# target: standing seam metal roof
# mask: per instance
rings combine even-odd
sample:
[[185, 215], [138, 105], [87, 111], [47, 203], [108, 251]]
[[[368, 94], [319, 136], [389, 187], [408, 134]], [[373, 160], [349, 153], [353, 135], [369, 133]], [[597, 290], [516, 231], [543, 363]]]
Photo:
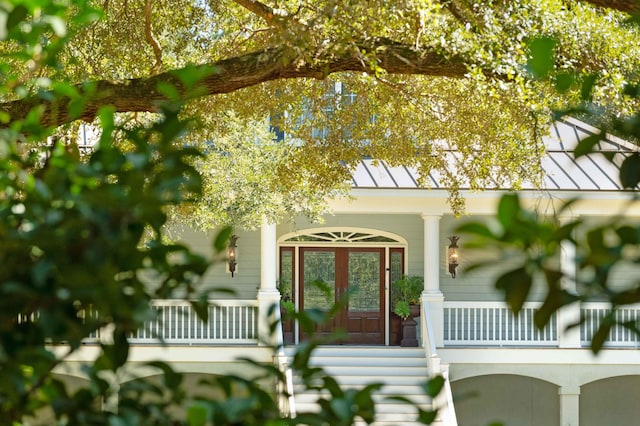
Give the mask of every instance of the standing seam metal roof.
[[[573, 153], [579, 141], [585, 138], [599, 133], [598, 129], [572, 118], [565, 118], [552, 124], [548, 136], [543, 137], [547, 154], [540, 160], [544, 174], [542, 188], [535, 188], [531, 182], [522, 183], [522, 189], [544, 189], [558, 191], [623, 191], [619, 178], [620, 165], [624, 159], [634, 151], [638, 151], [638, 147], [628, 142], [606, 134], [598, 144], [599, 152], [614, 153], [613, 162], [609, 162], [602, 154], [590, 154], [576, 159]], [[403, 166], [393, 167], [383, 161], [364, 158], [352, 173], [352, 188], [402, 189], [418, 189], [419, 174], [416, 168]], [[447, 189], [437, 171], [431, 171], [428, 177], [432, 189]], [[460, 159], [458, 151], [447, 151], [447, 162], [455, 168]], [[510, 189], [499, 187], [494, 180], [495, 186], [487, 189]], [[460, 189], [469, 189], [468, 183]]]

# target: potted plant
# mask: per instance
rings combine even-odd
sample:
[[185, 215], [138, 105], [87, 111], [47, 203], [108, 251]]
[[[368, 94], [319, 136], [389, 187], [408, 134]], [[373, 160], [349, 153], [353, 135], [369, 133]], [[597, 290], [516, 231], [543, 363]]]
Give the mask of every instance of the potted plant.
[[292, 299], [291, 284], [288, 280], [280, 279], [277, 287], [281, 294], [280, 307], [281, 319], [283, 330], [283, 336], [285, 344], [290, 344], [294, 343], [294, 324], [293, 320], [295, 311], [295, 305]]
[[424, 279], [420, 276], [404, 276], [403, 278], [394, 282], [392, 292], [393, 312], [402, 319], [402, 335], [401, 346], [418, 346], [417, 335], [416, 331], [417, 324], [414, 318], [420, 315], [420, 297], [424, 287]]

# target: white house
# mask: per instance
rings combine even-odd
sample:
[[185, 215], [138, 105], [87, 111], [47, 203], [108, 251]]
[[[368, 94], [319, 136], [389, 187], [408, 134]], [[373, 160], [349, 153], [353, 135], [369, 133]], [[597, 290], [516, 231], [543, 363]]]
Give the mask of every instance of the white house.
[[[457, 219], [447, 206], [447, 190], [439, 186], [438, 176], [432, 176], [433, 189], [418, 188], [415, 170], [364, 160], [353, 174], [352, 200], [331, 201], [332, 213], [320, 226], [297, 218], [294, 225], [265, 223], [259, 232], [238, 232], [237, 267], [232, 277], [226, 265], [216, 265], [206, 278], [206, 285], [234, 288], [238, 294], [233, 298], [212, 301], [210, 324], [201, 324], [185, 302], [157, 300], [164, 321], [151, 323], [133, 337], [132, 364], [162, 357], [195, 380], [205, 375], [241, 370], [234, 360], [239, 354], [272, 363], [273, 355], [259, 340], [268, 338], [267, 315], [270, 306], [281, 298], [277, 282], [290, 282], [289, 295], [297, 308], [322, 307], [322, 294], [311, 282], [318, 278], [329, 284], [330, 299], [350, 291], [349, 302], [328, 326], [317, 331], [324, 333], [338, 327], [347, 331], [343, 339], [318, 351], [317, 363], [322, 364], [348, 386], [381, 379], [389, 384], [387, 392], [418, 397], [417, 382], [439, 372], [448, 378], [446, 392], [434, 401], [416, 400], [442, 409], [438, 424], [474, 426], [501, 420], [505, 425], [636, 425], [640, 416], [636, 391], [640, 386], [639, 337], [618, 329], [597, 357], [587, 347], [589, 338], [607, 306], [599, 303], [568, 307], [557, 314], [543, 332], [533, 328], [532, 314], [540, 302], [542, 289], [536, 287], [522, 314], [514, 319], [493, 286], [498, 267], [467, 275], [463, 266], [491, 254], [466, 251], [462, 237], [459, 255], [461, 265], [453, 278], [446, 265], [446, 249], [456, 227], [466, 220], [489, 220], [503, 191], [496, 188], [477, 193], [463, 190], [468, 215]], [[618, 168], [596, 155], [575, 160], [571, 153], [578, 140], [597, 131], [578, 120], [565, 119], [554, 124], [546, 141], [544, 190], [526, 186], [519, 192], [525, 202], [544, 211], [561, 201], [578, 196], [582, 199], [565, 214], [591, 221], [603, 220], [620, 211], [633, 194], [623, 190], [618, 181]], [[390, 298], [392, 283], [403, 275], [423, 275], [422, 310], [418, 330], [419, 348], [399, 348], [398, 319], [391, 313]], [[380, 423], [407, 424], [405, 407], [389, 404], [380, 405]], [[94, 349], [90, 343], [58, 372], [71, 380], [83, 380], [73, 361], [89, 360]], [[619, 158], [637, 147], [609, 136], [601, 141], [600, 150], [614, 151]], [[289, 407], [292, 411], [312, 409], [313, 395], [297, 392], [296, 386]], [[208, 236], [189, 231], [183, 238], [205, 252], [210, 245]], [[287, 354], [304, 336], [298, 325], [288, 323], [285, 335], [290, 342]], [[576, 270], [572, 247], [566, 246], [558, 260], [564, 271]], [[622, 285], [631, 278], [631, 268], [615, 272], [616, 283]], [[583, 314], [587, 322], [567, 333], [564, 329]], [[628, 308], [620, 314], [636, 319], [640, 308]], [[640, 217], [639, 206], [631, 206], [625, 214]], [[159, 347], [156, 336], [162, 334], [169, 346]], [[275, 359], [286, 367], [286, 354]]]

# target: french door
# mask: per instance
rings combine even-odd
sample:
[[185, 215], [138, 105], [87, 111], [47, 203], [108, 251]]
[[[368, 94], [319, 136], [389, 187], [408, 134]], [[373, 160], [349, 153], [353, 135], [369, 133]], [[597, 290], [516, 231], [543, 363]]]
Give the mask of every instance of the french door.
[[352, 344], [384, 344], [385, 322], [385, 275], [384, 248], [332, 247], [300, 247], [299, 286], [300, 310], [317, 309], [328, 314], [334, 306], [338, 308], [328, 322], [316, 327], [316, 333], [327, 335], [336, 330], [342, 330], [345, 334], [335, 343]]

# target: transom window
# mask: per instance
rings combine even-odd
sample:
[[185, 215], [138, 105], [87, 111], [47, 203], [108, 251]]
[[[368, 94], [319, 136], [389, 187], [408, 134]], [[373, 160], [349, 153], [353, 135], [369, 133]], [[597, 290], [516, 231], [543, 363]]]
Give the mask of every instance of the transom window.
[[343, 243], [353, 244], [364, 243], [390, 243], [403, 244], [404, 242], [390, 235], [384, 235], [379, 232], [374, 233], [360, 230], [319, 230], [315, 231], [311, 230], [300, 234], [291, 235], [285, 238], [280, 242], [284, 243], [307, 242]]

